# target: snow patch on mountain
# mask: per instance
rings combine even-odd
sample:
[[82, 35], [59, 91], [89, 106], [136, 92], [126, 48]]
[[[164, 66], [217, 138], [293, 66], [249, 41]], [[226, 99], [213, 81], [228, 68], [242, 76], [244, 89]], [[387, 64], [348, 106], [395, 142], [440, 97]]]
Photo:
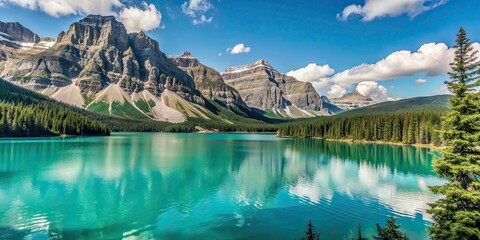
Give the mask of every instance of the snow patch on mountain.
[[53, 46], [56, 42], [57, 41], [41, 41], [37, 43], [31, 42], [23, 42], [12, 40], [14, 38], [9, 35], [9, 34], [2, 32], [0, 32], [0, 44], [8, 45], [15, 48], [20, 48], [24, 50], [35, 49], [47, 49]]
[[252, 64], [250, 64], [239, 66], [228, 68], [223, 72], [221, 73], [238, 73], [246, 71], [251, 70], [262, 67], [267, 69], [274, 70], [272, 66], [267, 62], [265, 60], [261, 59]]

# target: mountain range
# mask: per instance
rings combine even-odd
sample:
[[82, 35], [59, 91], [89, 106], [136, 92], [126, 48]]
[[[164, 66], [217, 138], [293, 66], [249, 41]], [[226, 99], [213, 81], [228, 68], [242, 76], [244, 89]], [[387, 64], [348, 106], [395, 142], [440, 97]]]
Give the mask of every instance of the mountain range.
[[184, 122], [189, 119], [216, 120], [231, 123], [234, 116], [263, 121], [267, 119], [287, 119], [334, 115], [342, 112], [375, 104], [373, 100], [366, 97], [355, 91], [340, 98], [330, 100], [324, 96], [320, 96], [311, 83], [301, 81], [281, 73], [266, 61], [262, 59], [250, 64], [228, 68], [221, 73], [203, 64], [188, 51], [179, 56], [168, 56], [162, 52], [157, 41], [147, 36], [144, 32], [128, 33], [124, 25], [112, 16], [89, 15], [83, 19], [70, 25], [69, 30], [60, 32], [56, 38], [43, 38], [18, 23], [10, 23], [0, 22], [0, 77], [19, 86], [38, 92], [56, 100], [93, 112], [128, 119], [153, 120], [177, 123]]
[[342, 97], [338, 98], [334, 98], [330, 100], [331, 103], [335, 105], [341, 109], [345, 111], [352, 110], [372, 105], [376, 104], [376, 102], [370, 98], [366, 97], [356, 90], [355, 90], [351, 92], [343, 95]]
[[226, 83], [238, 90], [238, 91], [249, 107], [250, 106], [265, 111], [269, 111], [278, 117], [297, 118], [302, 118], [326, 115], [331, 115], [332, 113], [329, 109], [324, 106], [323, 101], [310, 82], [302, 82], [292, 77], [280, 73], [264, 60], [259, 60], [254, 63], [242, 66], [229, 68], [221, 73]]

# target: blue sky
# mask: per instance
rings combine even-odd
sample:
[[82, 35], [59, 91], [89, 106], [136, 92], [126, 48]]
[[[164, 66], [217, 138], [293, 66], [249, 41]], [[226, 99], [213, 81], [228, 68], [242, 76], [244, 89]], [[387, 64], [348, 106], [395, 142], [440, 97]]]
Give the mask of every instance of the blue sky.
[[[480, 42], [480, 1], [474, 0], [316, 0], [293, 1], [279, 0], [274, 1], [258, 0], [243, 1], [219, 0], [165, 0], [161, 1], [103, 0], [77, 0], [74, 5], [70, 0], [0, 0], [0, 21], [18, 21], [42, 36], [54, 36], [88, 13], [98, 13], [106, 15], [115, 15], [131, 28], [148, 30], [148, 35], [159, 41], [162, 51], [168, 54], [179, 54], [187, 49], [205, 64], [221, 71], [230, 66], [246, 64], [264, 58], [280, 71], [312, 83], [322, 95], [334, 97], [356, 88], [363, 93], [381, 101], [391, 98], [403, 98], [444, 92], [442, 81], [447, 78], [445, 73], [454, 40], [459, 26], [465, 27], [472, 41]], [[236, 47], [238, 54], [230, 53], [236, 44], [244, 44], [244, 48]], [[377, 63], [394, 52], [393, 56], [385, 61]], [[415, 52], [427, 43], [421, 54]], [[51, 2], [62, 3], [56, 5]], [[412, 52], [399, 52], [405, 50]]]

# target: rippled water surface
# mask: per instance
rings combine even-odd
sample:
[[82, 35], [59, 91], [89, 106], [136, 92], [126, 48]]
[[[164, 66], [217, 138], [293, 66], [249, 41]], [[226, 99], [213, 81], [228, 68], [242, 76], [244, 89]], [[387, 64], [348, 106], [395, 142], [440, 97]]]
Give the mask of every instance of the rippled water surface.
[[430, 150], [386, 145], [356, 144], [310, 140], [278, 139], [272, 135], [234, 134], [139, 134], [116, 134], [110, 137], [25, 139], [0, 140], [0, 238], [11, 239], [116, 239], [137, 237], [163, 239], [273, 239], [297, 239], [302, 237], [307, 221], [310, 217], [323, 239], [347, 239], [361, 222], [365, 234], [370, 235], [375, 232], [375, 223], [384, 223], [389, 216], [395, 216], [411, 239], [426, 239], [430, 217], [424, 213], [428, 203], [436, 199], [426, 187], [442, 182], [432, 173], [431, 162], [432, 158]]

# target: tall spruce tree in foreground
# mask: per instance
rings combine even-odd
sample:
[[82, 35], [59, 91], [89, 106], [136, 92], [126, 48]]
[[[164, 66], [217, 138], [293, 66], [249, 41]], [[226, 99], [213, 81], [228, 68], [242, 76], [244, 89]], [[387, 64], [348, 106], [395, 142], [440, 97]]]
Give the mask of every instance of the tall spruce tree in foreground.
[[372, 237], [376, 240], [407, 240], [409, 239], [406, 234], [400, 231], [399, 232], [400, 225], [395, 222], [397, 221], [393, 218], [391, 218], [387, 220], [387, 224], [383, 229], [379, 224], [375, 225], [377, 226], [377, 230], [378, 236], [377, 236]]
[[451, 64], [450, 80], [445, 83], [454, 96], [450, 101], [452, 108], [443, 121], [444, 127], [443, 135], [446, 142], [446, 148], [441, 152], [441, 157], [437, 157], [434, 162], [434, 168], [438, 175], [447, 179], [446, 185], [430, 187], [435, 194], [442, 194], [444, 197], [430, 205], [429, 213], [433, 214], [434, 224], [429, 228], [431, 239], [480, 239], [480, 128], [480, 95], [478, 91], [479, 83], [479, 65], [477, 59], [477, 52], [473, 48], [464, 29], [460, 28], [456, 40], [454, 60]]

